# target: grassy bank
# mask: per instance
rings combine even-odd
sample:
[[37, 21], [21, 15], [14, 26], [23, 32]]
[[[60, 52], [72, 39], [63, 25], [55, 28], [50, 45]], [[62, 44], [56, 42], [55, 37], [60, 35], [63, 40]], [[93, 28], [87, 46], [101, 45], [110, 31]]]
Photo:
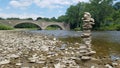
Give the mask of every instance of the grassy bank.
[[11, 27], [6, 25], [0, 24], [0, 30], [12, 30], [15, 29]]
[[111, 25], [104, 26], [99, 29], [103, 31], [109, 31], [107, 30], [112, 31], [116, 31], [114, 30], [120, 31], [120, 24], [109, 24]]
[[47, 27], [46, 30], [60, 30], [60, 28], [56, 27]]

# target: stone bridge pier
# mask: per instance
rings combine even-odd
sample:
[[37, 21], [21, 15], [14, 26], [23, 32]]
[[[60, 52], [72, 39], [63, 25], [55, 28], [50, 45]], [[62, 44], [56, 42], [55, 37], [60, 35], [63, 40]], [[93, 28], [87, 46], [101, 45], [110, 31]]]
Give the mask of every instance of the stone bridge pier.
[[51, 22], [41, 21], [27, 20], [0, 20], [0, 23], [6, 25], [13, 27], [14, 27], [19, 24], [26, 23], [31, 23], [36, 25], [40, 27], [39, 28], [43, 30], [47, 28], [49, 26], [53, 25], [60, 26], [58, 27], [62, 30], [70, 30], [70, 28], [69, 24], [68, 24], [61, 22]]

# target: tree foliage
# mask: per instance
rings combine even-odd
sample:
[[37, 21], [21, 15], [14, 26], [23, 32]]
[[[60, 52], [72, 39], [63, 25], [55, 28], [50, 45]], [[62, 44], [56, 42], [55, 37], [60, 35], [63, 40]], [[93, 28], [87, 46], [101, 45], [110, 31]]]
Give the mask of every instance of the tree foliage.
[[42, 17], [38, 17], [36, 20], [36, 21], [41, 20], [42, 20]]
[[81, 17], [84, 10], [85, 4], [86, 3], [80, 3], [82, 2], [78, 3], [77, 5], [71, 5], [67, 10], [66, 14], [67, 22], [71, 24], [70, 25], [71, 29], [73, 29], [77, 27], [80, 27]]
[[90, 1], [89, 3], [79, 2], [78, 4], [74, 5], [72, 5], [67, 9], [66, 14], [59, 17], [58, 16], [58, 20], [66, 22], [70, 24], [72, 30], [73, 29], [78, 28], [80, 27], [81, 29], [82, 22], [81, 18], [82, 18], [84, 12], [90, 12], [92, 16], [95, 20], [96, 25], [95, 23], [94, 28], [96, 30], [100, 30], [102, 28], [106, 26], [108, 26], [112, 23], [120, 23], [120, 2], [113, 3], [114, 0], [90, 0]]
[[117, 10], [120, 10], [120, 2], [118, 2], [114, 4], [114, 8]]

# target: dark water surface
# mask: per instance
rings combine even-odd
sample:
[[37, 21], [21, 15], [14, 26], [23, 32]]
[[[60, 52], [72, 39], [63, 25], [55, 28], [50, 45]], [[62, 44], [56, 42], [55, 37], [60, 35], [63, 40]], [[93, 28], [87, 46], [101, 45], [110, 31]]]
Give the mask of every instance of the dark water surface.
[[[106, 56], [110, 56], [113, 60], [116, 59], [120, 59], [120, 31], [95, 31], [97, 32], [92, 32], [92, 43], [93, 49], [97, 52], [96, 55], [97, 56], [101, 57]], [[71, 41], [77, 42], [81, 41], [77, 39], [79, 39], [82, 32], [80, 30], [79, 32], [73, 31], [58, 30], [39, 30], [41, 31], [37, 30], [35, 31], [30, 31], [28, 32], [37, 33], [42, 33], [43, 34], [50, 35], [54, 36], [58, 38], [65, 38], [65, 41], [69, 41], [72, 37], [74, 39]]]

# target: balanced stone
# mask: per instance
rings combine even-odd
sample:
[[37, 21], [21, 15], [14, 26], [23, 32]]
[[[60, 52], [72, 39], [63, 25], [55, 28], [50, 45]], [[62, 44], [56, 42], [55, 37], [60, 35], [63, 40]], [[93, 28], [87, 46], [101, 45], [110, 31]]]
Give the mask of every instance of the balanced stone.
[[80, 48], [81, 49], [86, 49], [88, 47], [86, 46], [81, 45]]
[[83, 19], [82, 17], [83, 23], [83, 32], [81, 36], [82, 40], [82, 44], [79, 49], [80, 51], [80, 56], [82, 53], [81, 60], [87, 60], [91, 59], [90, 55], [92, 55], [96, 53], [96, 52], [91, 50], [91, 44], [92, 46], [91, 41], [92, 41], [91, 38], [91, 34], [92, 36], [91, 32], [92, 24], [94, 24], [94, 20], [95, 19], [91, 18], [91, 14], [89, 12], [85, 12], [84, 15]]

